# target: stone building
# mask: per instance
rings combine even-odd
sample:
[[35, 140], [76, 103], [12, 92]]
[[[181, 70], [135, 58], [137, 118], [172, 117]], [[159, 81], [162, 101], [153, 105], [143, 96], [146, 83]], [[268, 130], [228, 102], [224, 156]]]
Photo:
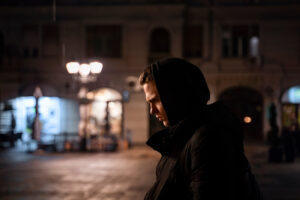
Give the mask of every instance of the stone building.
[[[154, 120], [147, 113], [148, 108], [141, 90], [136, 84], [136, 78], [146, 65], [156, 59], [170, 56], [186, 58], [203, 70], [211, 90], [211, 102], [221, 99], [227, 102], [244, 124], [246, 138], [262, 140], [267, 139], [267, 132], [270, 128], [268, 120], [268, 108], [273, 102], [276, 106], [278, 114], [277, 120], [279, 127], [289, 126], [295, 121], [297, 128], [300, 129], [300, 88], [300, 43], [300, 2], [296, 0], [134, 0], [48, 0], [44, 1], [32, 0], [1, 0], [0, 5], [0, 102], [23, 96], [32, 96], [35, 87], [40, 85], [44, 96], [55, 97], [75, 100], [82, 83], [74, 81], [65, 68], [67, 62], [74, 60], [85, 61], [89, 59], [99, 59], [103, 64], [103, 69], [96, 82], [84, 84], [94, 95], [104, 89], [118, 94], [122, 111], [118, 125], [121, 136], [127, 130], [131, 130], [133, 143], [143, 143], [158, 126]], [[70, 109], [76, 109], [75, 103]], [[71, 118], [65, 117], [66, 122]]]

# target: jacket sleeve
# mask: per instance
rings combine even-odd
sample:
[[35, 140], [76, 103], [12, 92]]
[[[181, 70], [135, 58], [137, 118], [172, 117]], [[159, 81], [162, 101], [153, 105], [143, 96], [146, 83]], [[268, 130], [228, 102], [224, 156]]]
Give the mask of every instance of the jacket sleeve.
[[194, 200], [205, 200], [211, 198], [209, 181], [210, 177], [211, 169], [209, 169], [211, 166], [210, 159], [210, 148], [208, 138], [208, 134], [209, 134], [205, 128], [201, 128], [195, 133], [191, 139], [190, 156], [190, 187], [192, 194]]

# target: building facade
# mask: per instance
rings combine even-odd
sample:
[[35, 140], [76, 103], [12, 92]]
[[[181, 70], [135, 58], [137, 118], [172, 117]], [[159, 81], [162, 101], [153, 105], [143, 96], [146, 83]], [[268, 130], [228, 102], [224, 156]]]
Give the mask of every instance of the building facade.
[[[211, 91], [211, 103], [221, 99], [227, 102], [244, 124], [246, 138], [252, 139], [265, 140], [270, 129], [268, 111], [271, 104], [275, 104], [278, 112], [277, 122], [281, 129], [283, 124], [284, 105], [295, 105], [284, 120], [296, 120], [300, 129], [299, 105], [300, 65], [300, 2], [296, 0], [186, 0], [165, 1], [147, 0], [106, 1], [102, 0], [68, 0], [38, 1], [4, 0], [0, 4], [0, 102], [22, 96], [32, 96], [33, 88], [38, 85], [42, 88], [44, 95], [76, 100], [81, 83], [73, 81], [65, 66], [68, 61], [75, 60], [99, 59], [103, 64], [103, 69], [97, 81], [85, 85], [89, 91], [96, 91], [102, 88], [110, 88], [122, 95], [122, 134], [129, 129], [134, 143], [144, 143], [150, 134], [158, 127], [148, 113], [148, 109], [143, 93], [137, 85], [136, 78], [146, 65], [157, 59], [170, 56], [185, 58], [200, 67], [205, 75]], [[286, 94], [292, 86], [296, 88], [293, 94]], [[291, 95], [295, 95], [296, 101], [289, 101]]]

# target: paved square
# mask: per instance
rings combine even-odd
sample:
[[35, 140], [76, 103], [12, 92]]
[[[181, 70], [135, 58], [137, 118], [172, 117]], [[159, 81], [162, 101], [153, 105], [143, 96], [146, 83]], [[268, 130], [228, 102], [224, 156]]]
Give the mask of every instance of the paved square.
[[110, 200], [135, 200], [142, 199], [154, 180], [155, 166], [159, 158], [159, 154], [151, 150], [147, 147], [135, 147], [134, 149], [115, 153], [100, 152], [96, 153], [45, 153], [41, 152], [30, 154], [19, 152], [2, 152], [0, 164], [0, 175], [1, 179], [0, 184], [0, 199], [11, 200], [50, 200], [54, 199], [75, 200], [93, 200], [97, 199]]
[[[54, 153], [38, 152], [31, 154], [23, 152], [18, 152], [14, 150], [4, 151], [0, 151], [0, 199], [3, 200], [142, 200], [146, 192], [154, 182], [155, 174], [155, 167], [160, 157], [160, 155], [146, 146], [138, 146], [131, 149], [113, 153], [104, 152], [86, 153]], [[245, 148], [245, 152], [251, 163], [266, 200], [300, 200], [300, 160], [298, 157], [294, 163], [289, 163], [271, 164], [267, 162], [267, 156], [268, 147], [264, 144], [247, 144]]]

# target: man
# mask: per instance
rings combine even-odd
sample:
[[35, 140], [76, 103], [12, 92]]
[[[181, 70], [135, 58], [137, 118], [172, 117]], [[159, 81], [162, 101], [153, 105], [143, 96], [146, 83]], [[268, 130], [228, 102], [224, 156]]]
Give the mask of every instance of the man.
[[204, 77], [202, 73], [198, 67], [182, 59], [176, 58], [169, 58], [161, 60], [150, 65], [140, 76], [140, 83], [143, 87], [147, 101], [150, 105], [150, 113], [163, 123], [166, 129], [158, 132], [151, 136], [147, 143], [151, 147], [161, 153], [162, 156], [157, 166], [156, 173], [156, 181], [145, 197], [146, 200], [180, 200], [198, 199], [205, 200], [209, 199], [214, 200], [224, 199], [229, 200], [257, 199], [260, 194], [254, 178], [250, 170], [248, 162], [244, 154], [243, 143], [242, 130], [238, 120], [231, 114], [223, 104], [219, 102], [209, 105], [206, 104], [210, 97], [210, 93]]

